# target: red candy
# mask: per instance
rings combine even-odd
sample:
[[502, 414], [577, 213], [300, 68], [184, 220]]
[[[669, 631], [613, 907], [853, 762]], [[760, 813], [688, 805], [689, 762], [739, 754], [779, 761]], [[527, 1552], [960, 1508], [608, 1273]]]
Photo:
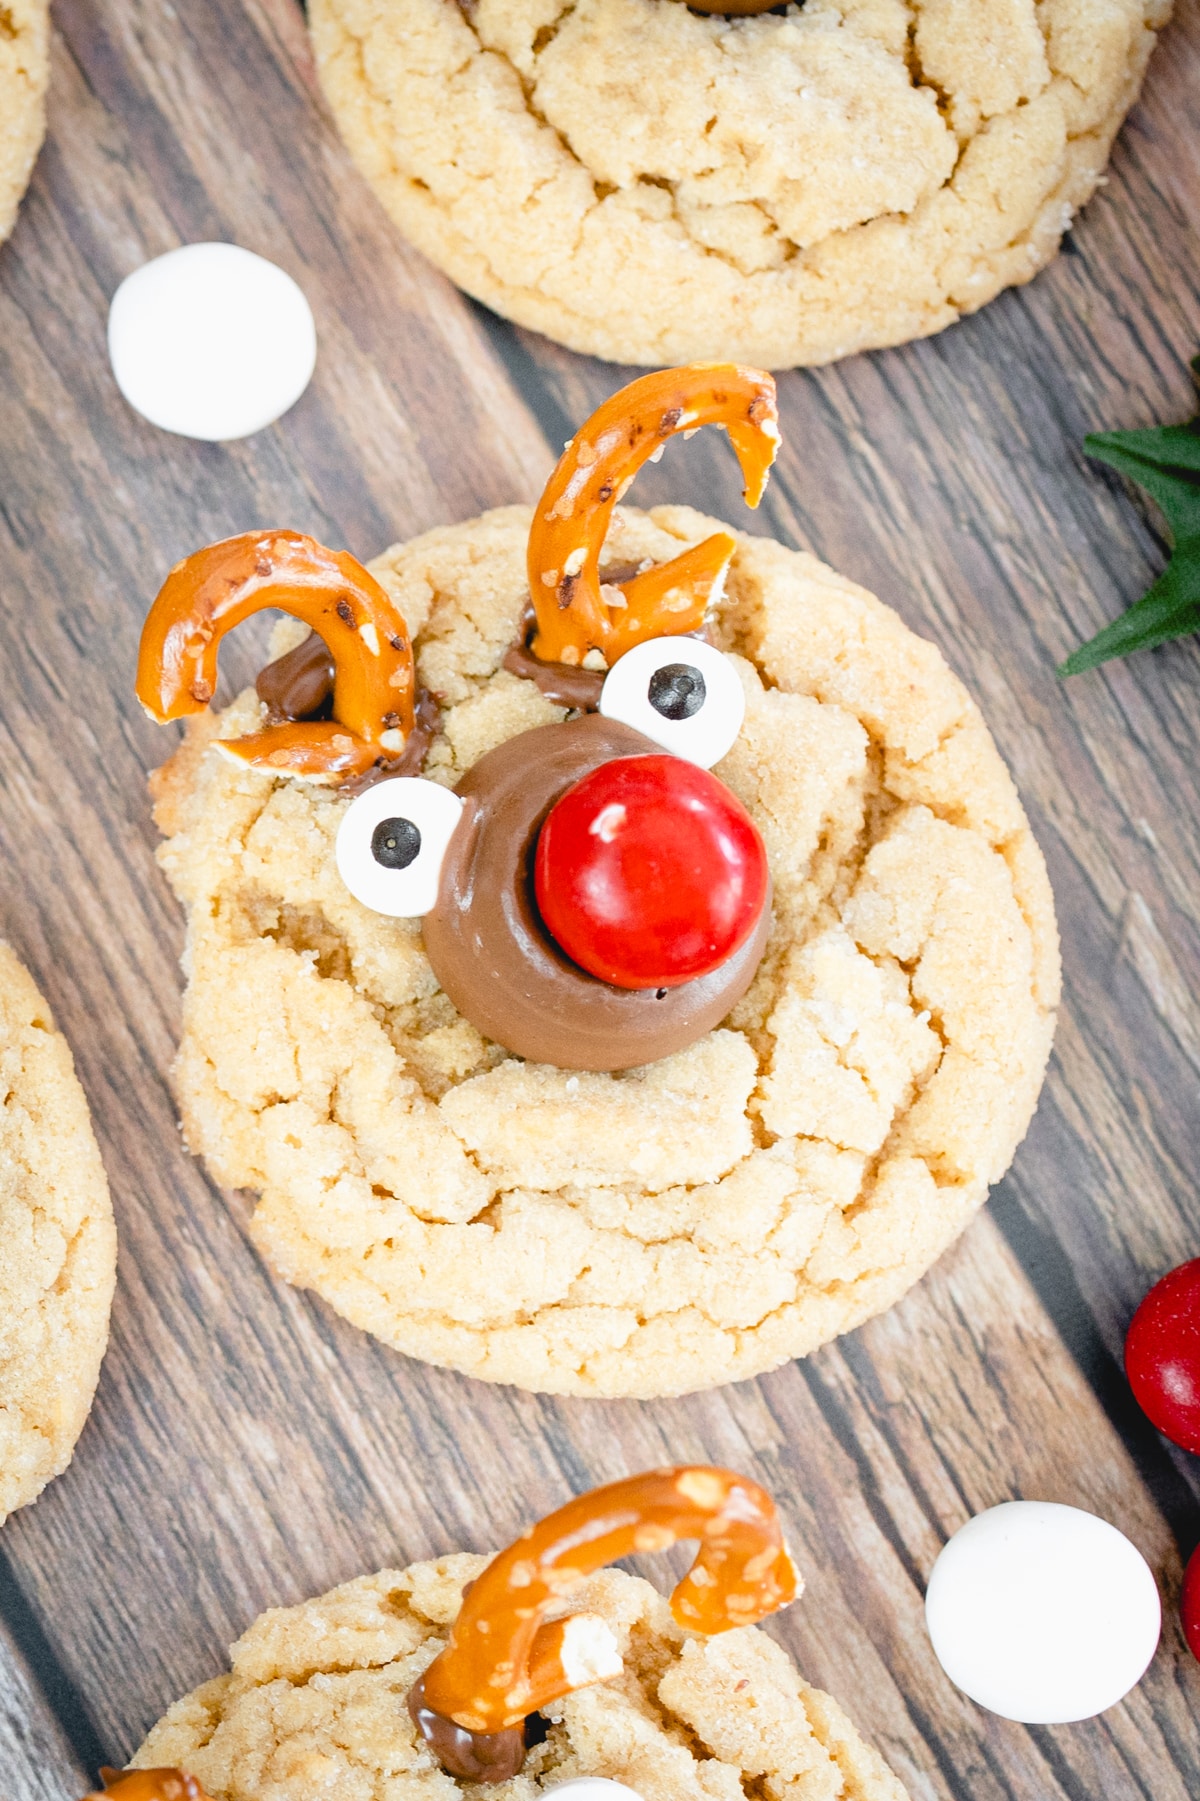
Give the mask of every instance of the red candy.
[[[1144, 1298], [1131, 1323], [1125, 1345], [1126, 1371], [1136, 1400], [1155, 1426], [1175, 1443], [1192, 1452], [1200, 1454], [1200, 1257], [1181, 1265], [1160, 1280]], [[1200, 1591], [1195, 1602], [1200, 1621]], [[1200, 1574], [1195, 1580], [1200, 1590]]]
[[1185, 1571], [1180, 1602], [1180, 1613], [1185, 1638], [1194, 1656], [1200, 1659], [1200, 1548], [1190, 1558]]
[[751, 934], [765, 904], [769, 881], [765, 850], [754, 823], [731, 791], [706, 771], [682, 759], [665, 754], [614, 759], [586, 775], [559, 799], [541, 827], [535, 861], [535, 893], [544, 924], [561, 948], [585, 970], [612, 985], [630, 989], [671, 988], [701, 976], [723, 964]]

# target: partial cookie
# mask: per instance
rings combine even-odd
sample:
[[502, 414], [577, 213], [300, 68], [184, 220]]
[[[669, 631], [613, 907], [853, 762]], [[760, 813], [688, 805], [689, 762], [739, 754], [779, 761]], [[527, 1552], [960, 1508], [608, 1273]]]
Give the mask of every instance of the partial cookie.
[[[175, 1078], [188, 1141], [223, 1183], [260, 1192], [250, 1230], [275, 1268], [399, 1350], [491, 1380], [567, 1394], [660, 1396], [741, 1379], [803, 1354], [896, 1301], [955, 1237], [1005, 1170], [1034, 1110], [1052, 1037], [1059, 976], [1053, 905], [1044, 866], [1011, 781], [975, 706], [939, 654], [878, 601], [805, 554], [740, 536], [716, 626], [746, 688], [746, 723], [716, 771], [748, 808], [766, 844], [775, 893], [773, 929], [757, 979], [723, 1024], [680, 1053], [626, 1074], [577, 1073], [508, 1056], [457, 1013], [432, 976], [418, 920], [384, 918], [356, 902], [336, 871], [333, 840], [347, 804], [336, 791], [233, 764], [208, 746], [259, 728], [263, 709], [249, 690], [219, 718], [204, 714], [157, 780], [162, 863], [188, 911], [184, 1025]], [[440, 695], [444, 718], [424, 773], [450, 787], [495, 745], [566, 713], [502, 666], [526, 605], [528, 508], [509, 507], [391, 549], [372, 566], [409, 623], [420, 682]], [[663, 563], [717, 527], [689, 508], [617, 509], [606, 555], [615, 564]], [[277, 651], [304, 632], [286, 623]]]
[[701, 16], [676, 0], [311, 0], [309, 11], [321, 80], [347, 144], [401, 230], [462, 287], [504, 315], [581, 351], [629, 364], [729, 358], [774, 367], [818, 363], [936, 332], [1044, 267], [1102, 176], [1113, 139], [1136, 95], [1169, 0], [811, 0], [784, 13], [737, 19]]
[[106, 1179], [70, 1051], [30, 978], [8, 946], [0, 942], [0, 1519], [31, 1500], [66, 1466], [89, 1411], [106, 1342], [115, 1275], [116, 1237]]
[[49, 0], [9, 0], [0, 9], [0, 241], [9, 236], [20, 200], [25, 192], [45, 129], [45, 96], [49, 74]]
[[451, 1801], [456, 1794], [486, 1792], [498, 1801], [527, 1801], [573, 1776], [598, 1775], [626, 1782], [648, 1801], [733, 1801], [753, 1792], [791, 1801], [906, 1801], [904, 1788], [831, 1697], [806, 1685], [785, 1653], [757, 1627], [740, 1628], [706, 1640], [680, 1630], [664, 1598], [649, 1583], [611, 1569], [593, 1577], [571, 1596], [570, 1613], [599, 1616], [614, 1633], [625, 1664], [622, 1676], [573, 1693], [543, 1710], [551, 1725], [545, 1742], [530, 1749], [522, 1775], [484, 1791], [443, 1774], [418, 1736], [405, 1706], [408, 1691], [445, 1643], [446, 1629], [458, 1613], [464, 1587], [488, 1565], [485, 1557], [462, 1554], [358, 1579], [304, 1605], [265, 1612], [231, 1650], [232, 1668], [176, 1704], [153, 1729], [131, 1761], [135, 1768], [177, 1766], [195, 1777], [215, 1801], [308, 1801], [317, 1793], [406, 1801]]

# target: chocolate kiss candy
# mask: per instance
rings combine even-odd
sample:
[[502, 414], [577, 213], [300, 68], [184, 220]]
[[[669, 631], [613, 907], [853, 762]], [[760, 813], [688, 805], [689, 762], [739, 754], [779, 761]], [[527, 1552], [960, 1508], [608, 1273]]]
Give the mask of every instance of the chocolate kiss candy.
[[423, 921], [424, 944], [436, 977], [455, 1007], [483, 1033], [527, 1060], [573, 1069], [612, 1071], [654, 1062], [688, 1046], [721, 1022], [754, 979], [770, 928], [770, 885], [755, 928], [723, 966], [692, 981], [668, 989], [618, 989], [584, 972], [551, 938], [538, 914], [533, 891], [533, 857], [541, 825], [555, 802], [585, 774], [614, 758], [661, 754], [660, 747], [630, 728], [596, 714], [572, 721], [540, 727], [509, 740], [482, 756], [458, 785], [465, 812], [443, 860], [438, 905]]

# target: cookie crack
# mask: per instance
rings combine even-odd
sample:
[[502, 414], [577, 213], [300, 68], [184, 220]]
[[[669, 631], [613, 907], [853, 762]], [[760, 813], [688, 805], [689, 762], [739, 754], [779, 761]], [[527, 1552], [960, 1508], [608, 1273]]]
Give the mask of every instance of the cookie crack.
[[[505, 53], [485, 43], [472, 16], [464, 12], [464, 21], [475, 40], [477, 55], [496, 55], [512, 73], [520, 88], [527, 114], [540, 128], [553, 135], [564, 156], [589, 179], [594, 197], [593, 204], [580, 218], [571, 251], [577, 253], [589, 220], [609, 196], [622, 190], [596, 176], [580, 159], [560, 129], [552, 123], [536, 101], [536, 77], [527, 77]], [[677, 224], [692, 248], [734, 270], [744, 278], [749, 272], [730, 254], [696, 239], [681, 214], [676, 182], [642, 170], [632, 186], [656, 187], [670, 196], [672, 221]], [[532, 48], [535, 67], [576, 10], [576, 0], [571, 0], [551, 23], [538, 29]], [[760, 199], [745, 202], [760, 211], [782, 243], [785, 263], [801, 253], [800, 248], [780, 227], [766, 202]], [[547, 176], [533, 185], [521, 208], [525, 211], [543, 188], [554, 185], [556, 176]], [[484, 261], [494, 282], [501, 280], [490, 259], [477, 243], [472, 248]], [[714, 40], [721, 55], [729, 54], [724, 38]], [[365, 67], [360, 51], [360, 68], [366, 83]], [[718, 120], [714, 115], [707, 129], [711, 130]], [[373, 90], [385, 106], [387, 98]], [[531, 297], [537, 290], [523, 289]]]
[[539, 28], [534, 37], [531, 49], [535, 63], [558, 35], [567, 20], [575, 10], [575, 0], [571, 0], [570, 4], [565, 5], [554, 21]]
[[[949, 129], [954, 130], [952, 116], [956, 98], [924, 69], [917, 40], [919, 21], [918, 7], [910, 0], [906, 0], [906, 7], [909, 17], [903, 53], [905, 62], [913, 87], [931, 92], [935, 97], [939, 114]], [[966, 140], [959, 138], [960, 152], [955, 164], [956, 171], [969, 136]], [[952, 180], [954, 171], [947, 180]]]

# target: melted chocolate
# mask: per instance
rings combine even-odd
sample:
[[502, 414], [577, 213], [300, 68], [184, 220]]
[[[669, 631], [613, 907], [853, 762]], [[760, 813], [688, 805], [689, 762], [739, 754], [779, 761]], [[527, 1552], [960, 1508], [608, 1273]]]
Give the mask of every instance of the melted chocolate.
[[[314, 631], [300, 644], [262, 669], [255, 682], [256, 692], [267, 708], [269, 724], [330, 717], [335, 675], [335, 664], [322, 638]], [[417, 692], [414, 708], [414, 726], [399, 757], [389, 760], [383, 757], [368, 771], [341, 784], [339, 793], [351, 797], [389, 776], [420, 775], [430, 743], [440, 727], [440, 705], [431, 691], [423, 688]]]
[[348, 797], [354, 797], [382, 780], [397, 776], [420, 776], [429, 746], [440, 727], [441, 711], [436, 697], [429, 689], [418, 689], [414, 707], [414, 726], [399, 757], [390, 761], [381, 758], [370, 770], [341, 784], [339, 793]]
[[419, 1732], [444, 1770], [457, 1779], [485, 1784], [495, 1784], [509, 1780], [522, 1770], [526, 1751], [525, 1733], [521, 1726], [493, 1733], [474, 1733], [424, 1704], [424, 1677], [415, 1683], [408, 1696], [408, 1710]]
[[[537, 625], [536, 615], [531, 601], [527, 600], [519, 625], [517, 638], [503, 659], [503, 667], [514, 675], [531, 680], [551, 703], [584, 712], [597, 711], [605, 672], [588, 670], [576, 665], [543, 661], [532, 653], [528, 646]], [[620, 579], [626, 579], [637, 570], [633, 565], [621, 568]], [[606, 571], [603, 579], [612, 579]]]
[[311, 630], [309, 636], [297, 646], [261, 670], [255, 684], [257, 694], [268, 710], [268, 722], [272, 724], [327, 717], [333, 694], [335, 670], [334, 660], [321, 636]]
[[554, 704], [585, 712], [594, 712], [597, 708], [605, 677], [604, 673], [562, 663], [544, 662], [533, 654], [523, 641], [519, 641], [506, 652], [502, 666], [513, 674], [533, 681], [545, 698]]
[[[543, 695], [554, 704], [582, 712], [596, 712], [606, 672], [589, 670], [576, 665], [544, 661], [534, 655], [528, 646], [538, 623], [532, 603], [527, 601], [519, 626], [518, 637], [503, 658], [503, 667], [515, 675], [533, 681]], [[630, 563], [608, 566], [600, 571], [603, 585], [620, 585], [640, 572], [642, 565]], [[706, 627], [686, 635], [713, 642], [710, 630]]]
[[719, 970], [668, 990], [630, 990], [613, 987], [583, 971], [561, 951], [543, 926], [533, 895], [532, 858], [541, 824], [558, 797], [591, 770], [616, 757], [661, 754], [661, 747], [626, 725], [594, 714], [528, 731], [484, 754], [456, 789], [466, 806], [443, 863], [438, 905], [423, 921], [424, 945], [438, 981], [457, 1009], [485, 1034], [521, 1057], [563, 1068], [613, 1071], [652, 1062], [683, 1049], [718, 1024], [749, 987], [759, 964], [770, 926], [770, 891], [752, 935]]

